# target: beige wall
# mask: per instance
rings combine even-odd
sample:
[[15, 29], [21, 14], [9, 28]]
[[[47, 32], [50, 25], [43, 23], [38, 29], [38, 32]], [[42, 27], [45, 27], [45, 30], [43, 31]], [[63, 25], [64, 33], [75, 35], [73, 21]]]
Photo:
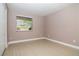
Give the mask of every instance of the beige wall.
[[[67, 7], [57, 12], [44, 17], [38, 16], [32, 16], [33, 18], [33, 30], [32, 31], [20, 32], [16, 32], [16, 16], [19, 15], [29, 16], [29, 14], [20, 12], [18, 11], [13, 11], [15, 10], [11, 11], [13, 10], [8, 10], [8, 41], [13, 41], [18, 40], [29, 39], [33, 38], [46, 37], [52, 38], [52, 39], [60, 41], [65, 42], [70, 44], [79, 45], [79, 6], [75, 5], [74, 5]], [[77, 40], [76, 41], [74, 44], [73, 40]]]
[[23, 13], [18, 11], [10, 10], [8, 10], [8, 41], [13, 41], [27, 39], [36, 38], [43, 37], [44, 33], [42, 32], [44, 31], [43, 28], [43, 17], [39, 16], [32, 16], [33, 17], [33, 26], [32, 31], [28, 31], [20, 32], [16, 32], [16, 16], [19, 15], [27, 16], [31, 16], [31, 15], [26, 14], [28, 13]]
[[[57, 12], [53, 14], [51, 14], [45, 17], [46, 22], [45, 25], [45, 29], [46, 27], [45, 33], [46, 35], [45, 36], [53, 39], [56, 40], [63, 42], [69, 43], [70, 44], [79, 45], [79, 6], [78, 5], [75, 5], [67, 7], [66, 8]], [[74, 44], [73, 40], [77, 40], [76, 41]]]

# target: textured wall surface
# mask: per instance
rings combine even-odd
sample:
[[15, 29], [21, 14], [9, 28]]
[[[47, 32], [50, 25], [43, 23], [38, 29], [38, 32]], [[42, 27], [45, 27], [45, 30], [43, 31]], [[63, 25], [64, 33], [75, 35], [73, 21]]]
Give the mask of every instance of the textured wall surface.
[[20, 31], [16, 32], [16, 16], [20, 15], [25, 16], [30, 16], [32, 15], [27, 15], [27, 13], [24, 13], [12, 10], [8, 10], [8, 41], [13, 41], [27, 39], [36, 38], [43, 37], [44, 33], [42, 32], [44, 31], [43, 28], [43, 17], [39, 16], [32, 16], [33, 18], [32, 17], [33, 22], [33, 26], [31, 27], [33, 27], [32, 30], [33, 31]]
[[18, 32], [16, 32], [16, 16], [20, 15], [29, 16], [29, 14], [20, 12], [19, 11], [9, 10], [8, 11], [8, 41], [22, 40], [25, 39], [36, 38], [43, 37], [47, 37], [60, 41], [75, 45], [79, 45], [79, 6], [77, 5], [73, 5], [68, 7], [67, 7], [55, 13], [50, 13], [52, 14], [43, 17], [41, 16], [36, 16], [32, 15], [33, 19], [33, 27], [32, 31]]
[[[64, 42], [75, 45], [79, 45], [79, 6], [77, 5], [73, 5], [68, 7], [67, 7], [64, 9], [57, 12], [53, 14], [51, 14], [47, 16], [46, 15], [45, 21], [46, 19], [46, 23], [44, 24], [46, 24], [45, 29], [46, 27], [45, 35], [46, 33], [45, 37], [46, 36], [53, 39]], [[74, 41], [74, 42], [73, 43], [73, 41]], [[75, 41], [76, 41], [76, 42], [75, 43]]]

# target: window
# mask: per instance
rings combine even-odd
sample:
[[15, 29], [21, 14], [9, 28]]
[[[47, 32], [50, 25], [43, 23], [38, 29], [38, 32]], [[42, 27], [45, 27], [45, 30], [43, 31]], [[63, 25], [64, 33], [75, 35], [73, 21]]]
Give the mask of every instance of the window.
[[32, 17], [28, 17], [16, 16], [16, 20], [17, 24], [16, 29], [17, 27], [17, 31], [27, 31], [32, 30]]

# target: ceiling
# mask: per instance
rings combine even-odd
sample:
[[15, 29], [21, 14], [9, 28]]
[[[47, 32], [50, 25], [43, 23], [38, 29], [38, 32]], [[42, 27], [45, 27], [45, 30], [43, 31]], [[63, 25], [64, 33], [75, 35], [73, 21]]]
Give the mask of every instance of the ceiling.
[[32, 3], [9, 3], [7, 4], [9, 9], [12, 10], [13, 10], [26, 13], [32, 14], [32, 15], [45, 16], [51, 13], [53, 13], [71, 4], [61, 3], [37, 3], [39, 4], [35, 3], [36, 4]]

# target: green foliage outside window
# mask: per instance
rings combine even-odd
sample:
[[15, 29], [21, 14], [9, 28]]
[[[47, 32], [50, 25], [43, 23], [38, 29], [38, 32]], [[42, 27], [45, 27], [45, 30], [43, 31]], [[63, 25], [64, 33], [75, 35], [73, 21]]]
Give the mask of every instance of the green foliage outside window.
[[17, 26], [16, 25], [17, 31], [25, 31], [32, 30], [32, 18], [30, 17], [28, 17], [16, 16]]

